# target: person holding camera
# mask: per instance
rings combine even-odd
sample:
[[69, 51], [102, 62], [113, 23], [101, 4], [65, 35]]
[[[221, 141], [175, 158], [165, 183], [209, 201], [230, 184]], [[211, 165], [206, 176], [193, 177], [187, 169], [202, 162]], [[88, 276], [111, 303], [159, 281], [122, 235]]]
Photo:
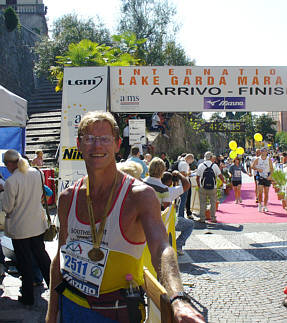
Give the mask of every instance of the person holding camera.
[[[168, 172], [164, 172], [161, 180], [164, 185], [168, 186], [169, 194], [169, 198], [171, 203], [177, 198], [185, 192], [189, 191], [190, 185], [189, 180], [177, 170], [174, 170], [172, 173]], [[194, 224], [193, 220], [180, 216], [176, 216], [175, 226], [175, 230], [181, 232], [181, 233], [176, 240], [177, 252], [178, 256], [185, 255], [182, 249], [187, 239], [193, 231]], [[172, 186], [172, 183], [176, 182], [180, 182], [181, 185]]]

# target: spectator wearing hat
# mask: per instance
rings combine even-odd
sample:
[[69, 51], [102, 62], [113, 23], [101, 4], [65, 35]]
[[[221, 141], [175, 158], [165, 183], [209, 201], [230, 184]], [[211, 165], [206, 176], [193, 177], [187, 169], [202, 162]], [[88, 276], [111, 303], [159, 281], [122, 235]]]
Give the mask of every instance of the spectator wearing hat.
[[[210, 209], [211, 217], [211, 222], [215, 223], [217, 222], [215, 214], [216, 212], [217, 189], [216, 186], [216, 177], [219, 177], [224, 184], [225, 182], [224, 178], [221, 173], [220, 168], [216, 164], [212, 162], [213, 154], [209, 151], [204, 154], [204, 162], [200, 164], [197, 170], [197, 174], [196, 179], [199, 191], [200, 209], [200, 218], [199, 222], [205, 223], [206, 218], [205, 214], [207, 203], [207, 197], [209, 198], [211, 207]], [[205, 184], [206, 180], [206, 174], [205, 169], [210, 168], [214, 174], [214, 178], [210, 186], [207, 188]]]

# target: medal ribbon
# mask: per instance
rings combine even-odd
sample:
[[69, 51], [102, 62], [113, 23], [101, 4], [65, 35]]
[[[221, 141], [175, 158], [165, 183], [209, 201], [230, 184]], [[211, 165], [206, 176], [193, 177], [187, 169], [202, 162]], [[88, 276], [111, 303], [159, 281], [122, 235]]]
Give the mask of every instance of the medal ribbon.
[[116, 186], [118, 173], [116, 172], [115, 178], [106, 206], [104, 211], [104, 215], [100, 223], [99, 229], [97, 230], [95, 222], [95, 219], [93, 210], [92, 203], [89, 192], [89, 179], [87, 176], [86, 187], [86, 193], [88, 210], [90, 222], [91, 232], [92, 235], [93, 249], [100, 249], [100, 245], [102, 240], [104, 229], [105, 226], [108, 213], [111, 206], [112, 199], [115, 189]]

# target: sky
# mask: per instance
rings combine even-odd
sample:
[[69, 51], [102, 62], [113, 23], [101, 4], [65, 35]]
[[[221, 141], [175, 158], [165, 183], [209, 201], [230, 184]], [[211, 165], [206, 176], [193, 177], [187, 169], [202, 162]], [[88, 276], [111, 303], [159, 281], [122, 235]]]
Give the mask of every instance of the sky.
[[[196, 62], [197, 66], [286, 66], [287, 43], [286, 39], [287, 29], [287, 0], [282, 0], [170, 0], [175, 6], [177, 10], [176, 21], [181, 27], [177, 35], [177, 41], [185, 50], [188, 57]], [[68, 13], [75, 13], [82, 18], [91, 18], [99, 16], [112, 33], [115, 32], [120, 13], [121, 0], [84, 0], [80, 1], [72, 0], [43, 0], [48, 9], [49, 28], [54, 20]]]

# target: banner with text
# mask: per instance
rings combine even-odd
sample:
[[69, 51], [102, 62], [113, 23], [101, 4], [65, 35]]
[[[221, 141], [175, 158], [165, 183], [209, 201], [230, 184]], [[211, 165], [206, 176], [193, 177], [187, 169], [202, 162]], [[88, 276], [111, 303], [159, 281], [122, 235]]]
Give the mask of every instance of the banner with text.
[[86, 174], [86, 168], [81, 154], [77, 149], [77, 142], [76, 142], [78, 127], [82, 117], [88, 111], [102, 110], [106, 111], [107, 107], [107, 67], [71, 67], [64, 70], [63, 90], [62, 103], [61, 132], [59, 156], [59, 185], [58, 189], [59, 193]]
[[110, 67], [111, 108], [112, 112], [152, 112], [156, 111], [175, 112], [186, 112], [195, 111], [202, 112], [245, 111], [281, 111], [287, 109], [287, 67], [230, 67], [168, 66], [143, 66], [139, 67]]

